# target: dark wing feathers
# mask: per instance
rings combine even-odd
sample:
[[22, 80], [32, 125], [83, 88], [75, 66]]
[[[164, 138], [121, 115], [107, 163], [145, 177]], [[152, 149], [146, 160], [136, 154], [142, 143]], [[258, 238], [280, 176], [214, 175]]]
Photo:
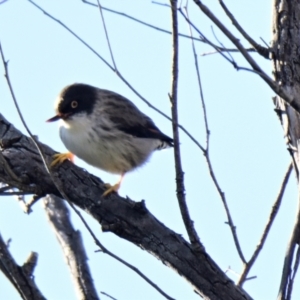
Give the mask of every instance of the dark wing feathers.
[[115, 124], [116, 128], [133, 136], [143, 138], [151, 138], [158, 139], [162, 141], [167, 143], [169, 146], [173, 146], [173, 139], [169, 137], [163, 133], [159, 130], [151, 119], [144, 114], [130, 101], [124, 97], [118, 94], [107, 91], [102, 90], [103, 94], [102, 99], [105, 103], [105, 111], [109, 116], [110, 120]]

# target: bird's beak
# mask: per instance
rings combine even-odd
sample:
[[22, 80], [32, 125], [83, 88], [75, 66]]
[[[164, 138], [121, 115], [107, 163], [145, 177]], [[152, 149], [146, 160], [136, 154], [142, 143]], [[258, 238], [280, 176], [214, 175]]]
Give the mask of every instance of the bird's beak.
[[46, 122], [53, 122], [58, 120], [62, 118], [62, 115], [59, 114], [47, 120]]

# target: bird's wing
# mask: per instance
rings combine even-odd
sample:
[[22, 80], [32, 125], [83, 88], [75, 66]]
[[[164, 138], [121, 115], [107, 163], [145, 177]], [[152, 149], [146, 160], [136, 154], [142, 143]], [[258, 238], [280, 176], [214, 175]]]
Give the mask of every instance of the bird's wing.
[[105, 112], [109, 117], [112, 123], [114, 123], [115, 127], [124, 132], [133, 136], [143, 138], [154, 138], [166, 142], [169, 146], [173, 146], [173, 139], [169, 137], [163, 133], [159, 130], [151, 119], [140, 111], [133, 103], [124, 97], [118, 94], [114, 93], [110, 91], [101, 90], [102, 94], [101, 99], [105, 108]]

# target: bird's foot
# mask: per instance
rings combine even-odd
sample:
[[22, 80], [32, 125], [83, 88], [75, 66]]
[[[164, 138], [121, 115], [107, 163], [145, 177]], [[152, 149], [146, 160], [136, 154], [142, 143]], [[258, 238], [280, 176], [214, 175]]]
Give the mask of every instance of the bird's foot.
[[119, 182], [113, 185], [113, 186], [108, 183], [105, 184], [106, 190], [102, 195], [104, 197], [112, 193], [112, 192], [116, 192], [117, 193], [120, 187], [121, 183]]
[[57, 165], [59, 165], [65, 161], [66, 160], [71, 160], [69, 161], [74, 162], [74, 154], [70, 152], [66, 152], [68, 153], [60, 153], [53, 155], [53, 160], [50, 166], [53, 167]]

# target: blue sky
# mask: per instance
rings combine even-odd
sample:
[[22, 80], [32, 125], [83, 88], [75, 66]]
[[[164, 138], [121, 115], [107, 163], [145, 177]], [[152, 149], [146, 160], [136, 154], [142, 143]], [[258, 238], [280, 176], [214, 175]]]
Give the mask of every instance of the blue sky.
[[[248, 259], [256, 247], [290, 160], [286, 147], [281, 126], [275, 113], [271, 97], [275, 95], [262, 80], [252, 73], [236, 70], [219, 55], [199, 56], [213, 50], [207, 45], [196, 43], [198, 57], [211, 134], [211, 157], [217, 178], [226, 196], [244, 253]], [[171, 123], [146, 105], [99, 59], [58, 24], [44, 15], [27, 1], [15, 1], [9, 0], [0, 6], [0, 38], [6, 57], [9, 61], [9, 71], [14, 90], [25, 119], [32, 132], [42, 141], [61, 153], [66, 150], [59, 138], [57, 125], [44, 122], [54, 114], [54, 99], [63, 87], [74, 82], [83, 82], [120, 93], [132, 101], [145, 113], [150, 116], [164, 133], [172, 135]], [[119, 71], [146, 99], [170, 116], [170, 104], [168, 96], [171, 88], [171, 36], [147, 27], [115, 14], [104, 12], [107, 27], [114, 55]], [[4, 239], [12, 238], [10, 249], [19, 264], [23, 263], [30, 251], [39, 252], [39, 261], [35, 273], [35, 280], [47, 299], [75, 299], [74, 290], [58, 244], [45, 218], [41, 202], [35, 205], [33, 213], [28, 216], [23, 213], [15, 199], [2, 197], [0, 203], [0, 231]], [[235, 273], [241, 273], [242, 265], [236, 252], [221, 201], [212, 182], [202, 153], [186, 135], [181, 132], [180, 139], [188, 205], [200, 237], [208, 252], [224, 271], [230, 266], [234, 272], [227, 273], [233, 280], [237, 279]], [[137, 201], [144, 199], [149, 210], [167, 226], [186, 237], [179, 211], [175, 191], [175, 175], [172, 149], [154, 153], [149, 163], [126, 176], [119, 193]], [[244, 287], [254, 299], [274, 299], [277, 294], [286, 246], [294, 220], [297, 203], [296, 179], [292, 175], [281, 209], [265, 246], [250, 275], [259, 277], [246, 283]], [[160, 295], [135, 274], [106, 255], [94, 252], [96, 248], [92, 240], [76, 216], [72, 216], [73, 224], [82, 232], [92, 272], [98, 291], [103, 291], [119, 299], [162, 299]], [[102, 233], [98, 224], [86, 214], [88, 222], [105, 246], [139, 268], [166, 292], [177, 299], [200, 299], [182, 278], [151, 255], [110, 233]], [[179, 121], [201, 144], [205, 145], [205, 133], [191, 45], [188, 39], [180, 38], [179, 105]], [[110, 62], [110, 57], [98, 10], [79, 1], [38, 1], [37, 3], [67, 25]], [[258, 42], [271, 40], [271, 1], [231, 1], [225, 2], [247, 32]], [[101, 1], [102, 5], [128, 14], [158, 27], [171, 30], [170, 9], [145, 1], [118, 1]], [[233, 46], [210, 22], [191, 1], [189, 5], [189, 14], [194, 23], [210, 38], [216, 42], [211, 27], [220, 41], [227, 47]], [[0, 77], [1, 113], [18, 128], [25, 132], [14, 108], [4, 76]], [[0, 273], [0, 299], [19, 299], [18, 294]], [[76, 164], [101, 177], [104, 181], [114, 183], [118, 177], [86, 165], [83, 161], [76, 159]], [[206, 1], [209, 6], [229, 28], [241, 38], [226, 17], [217, 1]], [[264, 70], [271, 76], [272, 63], [252, 54]], [[180, 17], [180, 32], [188, 34], [188, 26]], [[240, 66], [249, 67], [238, 54], [232, 54]], [[300, 298], [300, 287], [296, 278], [294, 299]], [[5, 73], [0, 65], [0, 73]]]

